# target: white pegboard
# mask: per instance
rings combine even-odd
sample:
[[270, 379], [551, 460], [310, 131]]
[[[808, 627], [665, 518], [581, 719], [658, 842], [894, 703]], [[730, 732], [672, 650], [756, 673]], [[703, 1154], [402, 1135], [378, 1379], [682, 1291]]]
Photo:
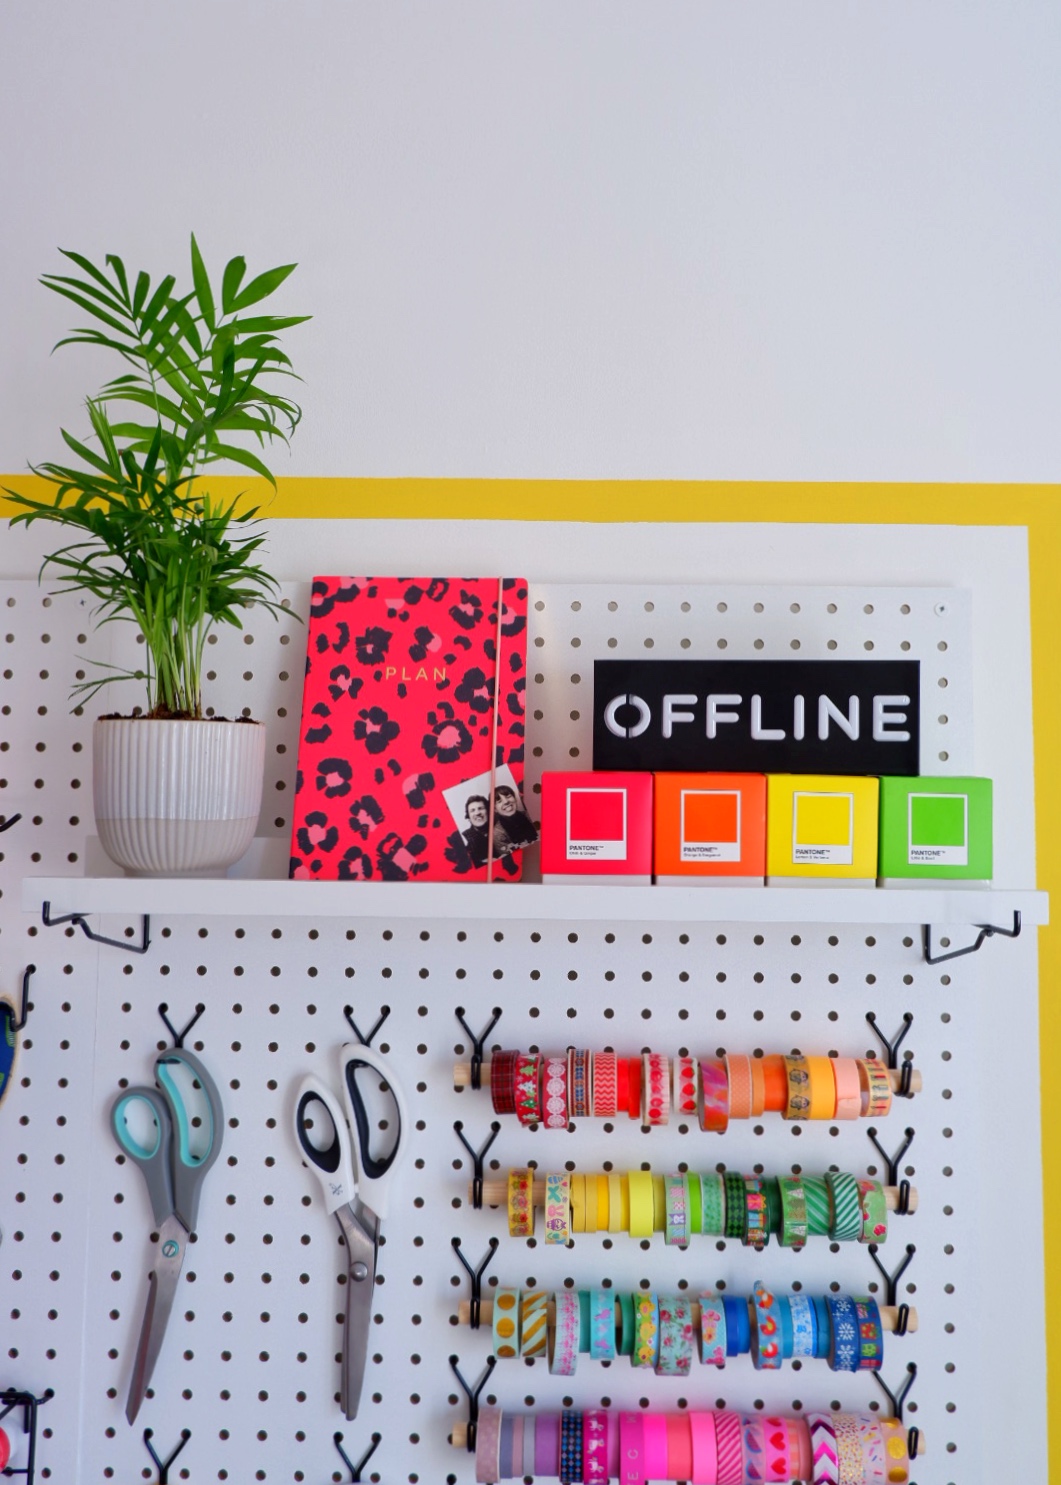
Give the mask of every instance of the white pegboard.
[[[368, 1475], [385, 1482], [471, 1480], [471, 1466], [444, 1437], [459, 1413], [445, 1357], [458, 1352], [466, 1376], [478, 1376], [489, 1342], [452, 1324], [465, 1283], [448, 1241], [458, 1235], [473, 1263], [494, 1234], [503, 1239], [488, 1274], [505, 1282], [718, 1283], [743, 1292], [758, 1275], [777, 1283], [868, 1288], [876, 1275], [863, 1251], [812, 1244], [800, 1255], [694, 1241], [686, 1254], [596, 1235], [558, 1253], [508, 1240], [502, 1213], [468, 1210], [467, 1161], [451, 1129], [460, 1117], [473, 1141], [488, 1132], [489, 1096], [452, 1089], [452, 1062], [467, 1052], [453, 1009], [461, 1004], [475, 1027], [502, 1004], [497, 1046], [588, 1047], [864, 1053], [873, 1045], [864, 1014], [873, 1009], [889, 1033], [915, 1012], [908, 1040], [927, 1090], [880, 1126], [891, 1149], [908, 1121], [918, 1132], [906, 1163], [922, 1199], [916, 1216], [894, 1220], [885, 1256], [893, 1266], [908, 1241], [918, 1249], [903, 1286], [922, 1317], [919, 1334], [887, 1345], [887, 1378], [897, 1386], [908, 1358], [921, 1368], [913, 1398], [931, 1450], [914, 1475], [920, 1485], [974, 1485], [985, 1476], [981, 1425], [1009, 1356], [1020, 1359], [1027, 1436], [1034, 1441], [1043, 1343], [1027, 1306], [1000, 1348], [971, 1319], [986, 1282], [985, 1259], [1004, 1239], [1005, 1206], [984, 1206], [983, 1152], [1000, 1134], [985, 1131], [984, 1083], [993, 1033], [982, 1009], [992, 976], [1006, 976], [1008, 1025], [1034, 1036], [1035, 944], [1027, 937], [933, 969], [922, 962], [917, 928], [666, 924], [162, 917], [144, 958], [90, 945], [75, 928], [44, 930], [17, 911], [20, 875], [79, 873], [89, 826], [88, 718], [68, 715], [66, 654], [83, 651], [83, 620], [69, 599], [48, 604], [33, 583], [8, 583], [0, 595], [8, 627], [0, 736], [0, 812], [25, 818], [5, 836], [0, 924], [5, 990], [33, 959], [33, 1008], [15, 1084], [0, 1111], [0, 1324], [5, 1359], [0, 1383], [57, 1393], [41, 1414], [40, 1478], [68, 1482], [152, 1478], [145, 1448], [122, 1414], [149, 1262], [150, 1211], [138, 1173], [118, 1164], [106, 1117], [120, 1079], [143, 1082], [164, 1032], [155, 1008], [164, 1000], [179, 1025], [201, 999], [208, 1008], [191, 1037], [219, 1082], [230, 1123], [222, 1157], [205, 1184], [201, 1229], [142, 1419], [163, 1454], [192, 1428], [173, 1480], [345, 1480], [331, 1441], [337, 1427], [355, 1460], [376, 1430], [383, 1436]], [[947, 594], [959, 611], [928, 617], [940, 597], [920, 590], [710, 590], [715, 618], [697, 610], [703, 593], [581, 586], [532, 589], [533, 633], [530, 743], [548, 763], [584, 744], [592, 657], [650, 637], [655, 652], [751, 654], [865, 654], [865, 643], [946, 668], [949, 766], [967, 767], [972, 702], [962, 595]], [[402, 1070], [417, 1130], [381, 1257], [378, 1344], [361, 1419], [347, 1425], [335, 1407], [343, 1254], [289, 1135], [294, 1084], [306, 1070], [329, 1070], [346, 1030], [344, 1004], [364, 1027], [391, 1006], [381, 1038]], [[717, 1136], [584, 1124], [574, 1136], [505, 1126], [490, 1155], [499, 1165], [576, 1161], [578, 1168], [703, 1165], [867, 1169], [879, 1163], [859, 1127], [794, 1129], [776, 1117]], [[768, 1379], [743, 1359], [686, 1387], [584, 1360], [573, 1383], [550, 1379], [543, 1365], [501, 1364], [491, 1390], [506, 1407], [536, 1400], [704, 1402], [867, 1406], [879, 1397], [870, 1379], [838, 1376], [820, 1362]], [[301, 688], [303, 627], [254, 614], [247, 636], [220, 635], [213, 668], [243, 678], [245, 706], [270, 723], [270, 767], [262, 832], [285, 836]], [[1036, 1167], [1014, 1154], [1008, 1176], [1033, 1183], [1027, 1221], [1038, 1229]], [[1006, 1119], [1037, 1119], [1034, 1084], [1015, 1091]]]

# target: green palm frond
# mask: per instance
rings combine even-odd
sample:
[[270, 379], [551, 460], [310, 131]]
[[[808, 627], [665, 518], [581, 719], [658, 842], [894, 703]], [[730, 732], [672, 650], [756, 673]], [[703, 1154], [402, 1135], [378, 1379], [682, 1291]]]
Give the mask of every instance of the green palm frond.
[[231, 258], [221, 276], [220, 308], [194, 234], [191, 240], [191, 292], [178, 293], [175, 275], [129, 274], [122, 259], [110, 253], [100, 266], [78, 252], [63, 249], [63, 255], [80, 273], [44, 274], [40, 282], [88, 315], [93, 323], [73, 329], [57, 346], [85, 344], [113, 351], [127, 367], [85, 403], [91, 432], [87, 440], [59, 430], [76, 463], [30, 466], [54, 488], [50, 501], [6, 491], [21, 508], [11, 524], [44, 520], [64, 526], [79, 538], [51, 553], [43, 566], [56, 574], [60, 592], [85, 592], [95, 601], [96, 623], [135, 622], [145, 639], [148, 669], [124, 672], [104, 665], [105, 674], [77, 684], [74, 694], [82, 702], [112, 680], [134, 678], [146, 683], [151, 713], [201, 716], [203, 661], [208, 633], [218, 622], [242, 628], [241, 611], [253, 602], [278, 615], [277, 584], [256, 559], [263, 542], [256, 511], [218, 502], [195, 482], [204, 469], [220, 462], [234, 462], [275, 484], [273, 473], [261, 455], [272, 442], [288, 442], [302, 417], [299, 405], [275, 390], [267, 379], [295, 376], [288, 356], [277, 345], [279, 334], [310, 317], [242, 313], [270, 297], [288, 278], [296, 265], [283, 265], [245, 281], [245, 259]]

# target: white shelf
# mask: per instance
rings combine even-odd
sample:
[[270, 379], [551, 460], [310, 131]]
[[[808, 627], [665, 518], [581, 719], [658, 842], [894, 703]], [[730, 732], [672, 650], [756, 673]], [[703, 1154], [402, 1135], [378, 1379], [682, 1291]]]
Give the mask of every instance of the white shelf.
[[120, 915], [357, 918], [529, 921], [596, 921], [975, 925], [1010, 926], [1014, 912], [1021, 912], [1024, 927], [1048, 923], [1048, 894], [1035, 891], [957, 889], [781, 888], [571, 886], [519, 884], [357, 883], [247, 879], [161, 879], [65, 876], [24, 878], [22, 909], [38, 914], [48, 901], [52, 918], [71, 913]]

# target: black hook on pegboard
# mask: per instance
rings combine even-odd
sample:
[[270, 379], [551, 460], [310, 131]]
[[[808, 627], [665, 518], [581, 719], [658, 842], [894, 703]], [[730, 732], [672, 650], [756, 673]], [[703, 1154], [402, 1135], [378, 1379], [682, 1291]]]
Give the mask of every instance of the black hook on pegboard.
[[5, 1468], [1, 1473], [6, 1476], [26, 1476], [26, 1485], [34, 1485], [36, 1462], [37, 1409], [49, 1400], [54, 1394], [53, 1389], [47, 1389], [41, 1397], [14, 1389], [6, 1389], [0, 1393], [0, 1422], [10, 1414], [14, 1408], [21, 1406], [23, 1410], [23, 1432], [29, 1435], [28, 1458], [26, 1466]]
[[150, 946], [150, 916], [146, 914], [142, 915], [141, 943], [137, 944], [108, 937], [98, 933], [89, 927], [82, 913], [75, 912], [56, 917], [51, 916], [50, 902], [45, 900], [42, 904], [42, 921], [45, 926], [56, 926], [66, 923], [70, 923], [81, 928], [84, 934], [93, 942], [109, 946], [140, 955], [145, 954]]
[[185, 1026], [182, 1031], [178, 1034], [168, 1017], [167, 1013], [169, 1009], [168, 1003], [161, 1003], [158, 1007], [158, 1013], [163, 1020], [172, 1038], [174, 1048], [182, 1048], [186, 1037], [206, 1009], [204, 1002], [197, 1004], [195, 1013], [191, 1019]]
[[481, 1325], [482, 1278], [499, 1245], [498, 1237], [490, 1237], [488, 1250], [474, 1270], [461, 1250], [461, 1239], [456, 1236], [451, 1239], [451, 1245], [469, 1277], [471, 1289], [469, 1328], [477, 1330]]
[[899, 1163], [911, 1145], [915, 1132], [913, 1128], [908, 1127], [904, 1132], [905, 1138], [893, 1156], [888, 1156], [879, 1143], [876, 1128], [868, 1128], [866, 1133], [885, 1163], [887, 1170], [887, 1184], [900, 1187], [896, 1215], [908, 1215], [910, 1211], [909, 1202], [911, 1189], [909, 1180], [905, 1179], [900, 1180], [898, 1173]]
[[478, 1037], [471, 1030], [464, 1018], [464, 1007], [456, 1007], [455, 1015], [472, 1044], [471, 1073], [471, 1087], [475, 1092], [481, 1089], [481, 1073], [484, 1056], [484, 1045], [486, 1037], [493, 1031], [502, 1013], [502, 1007], [494, 1007], [490, 1020]]
[[875, 1014], [872, 1010], [866, 1014], [866, 1020], [887, 1054], [887, 1065], [890, 1070], [900, 1070], [899, 1097], [909, 1098], [913, 1096], [911, 1089], [913, 1066], [912, 1057], [909, 1053], [900, 1066], [898, 1056], [900, 1046], [911, 1026], [914, 1018], [913, 1014], [909, 1012], [904, 1013], [903, 1018], [904, 1025], [894, 1039], [889, 1040], [879, 1028]]
[[468, 1400], [469, 1408], [466, 1440], [468, 1453], [474, 1453], [476, 1445], [480, 1393], [491, 1375], [497, 1360], [495, 1356], [488, 1357], [483, 1371], [473, 1388], [469, 1387], [458, 1367], [459, 1358], [453, 1354], [449, 1358], [449, 1363]]
[[154, 1431], [147, 1427], [143, 1434], [143, 1441], [159, 1473], [158, 1485], [168, 1485], [169, 1471], [174, 1462], [184, 1448], [192, 1432], [188, 1429], [182, 1429], [180, 1441], [165, 1461], [160, 1460], [151, 1443]]
[[[908, 1394], [917, 1376], [917, 1365], [910, 1361], [907, 1366], [907, 1376], [898, 1393], [894, 1394], [883, 1380], [879, 1371], [874, 1371], [872, 1375], [887, 1397], [892, 1406], [894, 1418], [901, 1424], [903, 1420], [903, 1407]], [[912, 1463], [916, 1461], [919, 1444], [919, 1430], [915, 1425], [908, 1429], [907, 1444], [908, 1454]]]
[[[878, 1245], [873, 1243], [868, 1246], [869, 1253], [885, 1284], [886, 1302], [889, 1306], [896, 1306], [898, 1282], [909, 1265], [916, 1251], [915, 1245], [911, 1244], [907, 1245], [905, 1256], [896, 1269], [891, 1274], [884, 1268], [878, 1257]], [[905, 1335], [909, 1324], [910, 1308], [905, 1302], [899, 1305], [895, 1333], [900, 1336]]]
[[362, 1472], [379, 1445], [382, 1436], [378, 1433], [373, 1433], [369, 1447], [356, 1466], [349, 1458], [342, 1447], [343, 1434], [337, 1431], [333, 1436], [333, 1442], [347, 1468], [351, 1471], [350, 1478], [351, 1485], [359, 1485], [362, 1480]]
[[14, 826], [22, 817], [21, 813], [17, 813], [12, 816], [6, 818], [0, 821], [0, 834]]
[[346, 1018], [361, 1045], [370, 1046], [379, 1030], [391, 1013], [391, 1008], [387, 1006], [382, 1006], [377, 1020], [367, 1037], [362, 1034], [353, 1017], [353, 1006], [346, 1006], [343, 1011]]
[[29, 982], [36, 970], [35, 964], [28, 964], [24, 970], [22, 980], [20, 1007], [18, 1019], [12, 1021], [12, 1031], [21, 1032], [27, 1023], [29, 1005], [28, 998]]
[[490, 1136], [478, 1151], [474, 1150], [463, 1134], [463, 1122], [458, 1120], [454, 1122], [454, 1129], [473, 1162], [472, 1205], [475, 1210], [481, 1210], [483, 1205], [484, 1160], [501, 1128], [500, 1122], [492, 1121]]

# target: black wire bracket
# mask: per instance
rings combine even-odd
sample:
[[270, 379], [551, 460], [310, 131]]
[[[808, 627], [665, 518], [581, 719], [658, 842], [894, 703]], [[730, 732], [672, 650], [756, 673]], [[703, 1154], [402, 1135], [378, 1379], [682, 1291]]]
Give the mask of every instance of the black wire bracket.
[[19, 1475], [26, 1477], [26, 1485], [34, 1485], [36, 1462], [37, 1409], [49, 1400], [54, 1394], [52, 1389], [47, 1389], [41, 1398], [29, 1393], [13, 1389], [0, 1390], [0, 1423], [16, 1408], [21, 1406], [23, 1410], [22, 1432], [29, 1435], [28, 1462], [24, 1467], [9, 1467], [0, 1472], [5, 1476], [13, 1477]]
[[471, 1157], [473, 1163], [472, 1204], [474, 1210], [481, 1210], [483, 1206], [484, 1160], [501, 1128], [500, 1122], [495, 1120], [491, 1125], [491, 1133], [481, 1148], [477, 1151], [469, 1144], [463, 1133], [463, 1121], [454, 1121], [454, 1129], [465, 1149]]
[[154, 1431], [147, 1427], [143, 1434], [143, 1441], [159, 1473], [158, 1485], [168, 1485], [169, 1471], [174, 1462], [185, 1446], [192, 1432], [188, 1429], [182, 1429], [180, 1441], [165, 1461], [160, 1460], [151, 1443]]
[[896, 1215], [910, 1215], [909, 1201], [911, 1188], [909, 1180], [899, 1178], [899, 1163], [907, 1152], [913, 1140], [916, 1131], [909, 1126], [904, 1132], [904, 1140], [891, 1157], [887, 1154], [878, 1141], [876, 1129], [871, 1127], [865, 1131], [887, 1167], [887, 1184], [892, 1186], [899, 1185], [899, 1195]]
[[[897, 1070], [900, 1066], [898, 1056], [899, 1049], [914, 1019], [913, 1013], [905, 1012], [903, 1018], [904, 1025], [894, 1039], [889, 1040], [880, 1029], [873, 1011], [866, 1013], [866, 1020], [887, 1054], [887, 1065], [890, 1070]], [[908, 1053], [901, 1066], [898, 1097], [912, 1098], [911, 1083], [913, 1068], [912, 1054]]]
[[194, 1014], [179, 1034], [176, 1031], [167, 1014], [169, 1008], [168, 1003], [161, 1003], [158, 1007], [158, 1012], [169, 1032], [175, 1048], [183, 1048], [185, 1039], [206, 1009], [205, 1003], [198, 1003]]
[[46, 927], [56, 926], [66, 923], [71, 923], [81, 928], [85, 935], [93, 942], [117, 948], [135, 954], [146, 954], [150, 944], [150, 918], [148, 914], [142, 915], [141, 942], [138, 944], [105, 936], [90, 928], [81, 913], [75, 912], [56, 917], [51, 916], [50, 902], [45, 900], [42, 904], [42, 921]]
[[469, 1387], [458, 1367], [459, 1358], [452, 1354], [449, 1358], [449, 1363], [468, 1400], [468, 1418], [466, 1442], [467, 1452], [475, 1453], [480, 1393], [492, 1374], [497, 1358], [493, 1356], [488, 1357], [484, 1369], [473, 1388]]
[[[868, 1246], [869, 1253], [885, 1284], [886, 1304], [890, 1306], [896, 1306], [899, 1281], [909, 1265], [916, 1251], [915, 1245], [911, 1244], [907, 1245], [905, 1256], [894, 1271], [890, 1273], [885, 1269], [878, 1257], [878, 1245], [873, 1243]], [[907, 1333], [910, 1315], [910, 1306], [904, 1302], [898, 1306], [898, 1313], [895, 1334], [901, 1336]]]
[[21, 813], [17, 813], [0, 821], [0, 834], [14, 826], [22, 817]]
[[[907, 1365], [907, 1376], [897, 1394], [894, 1394], [883, 1380], [879, 1371], [874, 1371], [872, 1375], [887, 1397], [892, 1406], [894, 1418], [901, 1424], [903, 1420], [903, 1408], [908, 1394], [917, 1376], [917, 1365], [910, 1361]], [[919, 1444], [919, 1430], [915, 1425], [908, 1429], [907, 1446], [911, 1464], [915, 1465]]]
[[22, 980], [20, 1006], [17, 1016], [13, 1005], [6, 1001], [0, 1001], [0, 1020], [6, 1019], [10, 1020], [10, 1032], [15, 1033], [22, 1031], [27, 1023], [29, 1006], [28, 996], [29, 982], [36, 969], [36, 965], [30, 964], [24, 970]]
[[977, 952], [987, 938], [998, 935], [1013, 939], [1020, 935], [1022, 924], [1020, 911], [1014, 911], [1012, 929], [994, 925], [970, 925], [980, 930], [976, 939], [971, 945], [936, 955], [932, 955], [932, 924], [922, 924], [923, 957], [926, 964], [933, 965]]
[[461, 1239], [456, 1236], [451, 1239], [451, 1245], [469, 1277], [471, 1289], [469, 1328], [477, 1330], [481, 1325], [482, 1278], [499, 1245], [499, 1240], [496, 1236], [490, 1238], [488, 1250], [474, 1270], [461, 1250]]
[[344, 1009], [344, 1014], [361, 1045], [370, 1046], [379, 1030], [391, 1013], [391, 1008], [387, 1006], [381, 1006], [380, 1014], [372, 1029], [367, 1037], [362, 1034], [353, 1016], [353, 1007], [348, 1005]]
[[362, 1480], [362, 1472], [376, 1450], [381, 1440], [382, 1435], [378, 1432], [372, 1434], [370, 1446], [356, 1465], [350, 1460], [342, 1446], [343, 1434], [337, 1431], [333, 1436], [333, 1442], [345, 1465], [350, 1471], [350, 1479], [351, 1485], [359, 1485]]
[[502, 1013], [502, 1007], [494, 1007], [491, 1018], [478, 1037], [472, 1032], [465, 1020], [464, 1007], [455, 1007], [455, 1015], [472, 1044], [471, 1073], [471, 1087], [475, 1092], [481, 1089], [481, 1073], [484, 1056], [484, 1042], [496, 1025]]

